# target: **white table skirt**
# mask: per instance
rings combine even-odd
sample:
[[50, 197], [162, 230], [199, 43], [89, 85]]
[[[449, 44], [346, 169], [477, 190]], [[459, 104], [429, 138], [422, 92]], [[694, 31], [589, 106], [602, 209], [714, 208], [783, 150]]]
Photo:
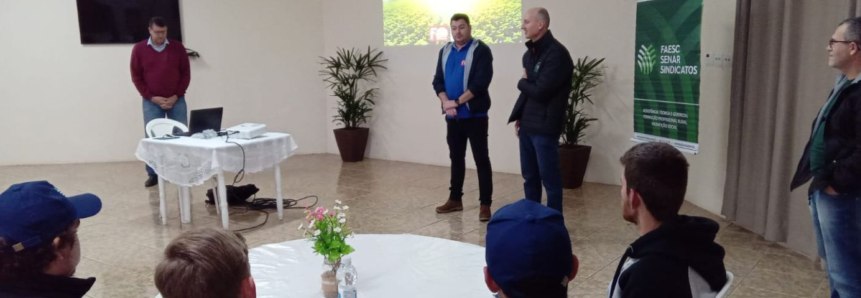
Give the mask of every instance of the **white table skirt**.
[[[200, 139], [182, 137], [178, 139], [164, 140], [149, 138], [140, 141], [135, 154], [137, 158], [153, 168], [160, 177], [172, 183], [183, 186], [195, 186], [203, 184], [206, 180], [216, 175], [219, 168], [227, 172], [237, 172], [243, 168], [243, 157], [242, 150], [235, 144], [225, 142], [226, 138]], [[228, 140], [239, 144], [245, 149], [245, 173], [251, 173], [259, 172], [278, 164], [283, 160], [293, 155], [298, 147], [292, 136], [288, 134], [269, 132], [260, 137], [249, 140], [231, 138]]]
[[[422, 298], [459, 297], [469, 298], [492, 297], [484, 282], [485, 250], [482, 246], [437, 238], [404, 234], [400, 235], [357, 235], [346, 241], [357, 250], [350, 257], [358, 272], [357, 291], [360, 298], [372, 297], [376, 298], [401, 297]], [[266, 245], [249, 250], [251, 272], [257, 287], [257, 297], [317, 298], [322, 296], [320, 276], [323, 270], [323, 258], [312, 251], [312, 243], [304, 239]]]
[[199, 139], [185, 137], [165, 140], [152, 138], [141, 139], [136, 151], [136, 157], [149, 165], [159, 176], [160, 215], [162, 224], [166, 224], [166, 206], [164, 190], [164, 180], [181, 186], [180, 195], [181, 222], [191, 223], [191, 207], [188, 187], [202, 184], [211, 177], [216, 176], [218, 183], [216, 208], [221, 215], [223, 228], [227, 229], [229, 225], [226, 196], [226, 189], [224, 171], [237, 172], [244, 169], [245, 173], [259, 172], [271, 167], [275, 167], [276, 198], [278, 218], [283, 219], [283, 208], [280, 168], [281, 161], [293, 155], [298, 147], [292, 136], [288, 134], [270, 132], [256, 138], [247, 140], [223, 137], [208, 139]]

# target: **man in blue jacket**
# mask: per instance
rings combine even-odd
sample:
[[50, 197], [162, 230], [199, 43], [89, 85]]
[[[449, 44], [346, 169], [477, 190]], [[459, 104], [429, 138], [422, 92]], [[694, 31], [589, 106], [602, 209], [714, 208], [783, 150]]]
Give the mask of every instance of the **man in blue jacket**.
[[472, 37], [469, 17], [464, 14], [455, 14], [451, 20], [451, 28], [454, 41], [447, 44], [440, 50], [433, 85], [436, 94], [441, 101], [442, 111], [446, 115], [447, 129], [447, 140], [452, 164], [451, 173], [450, 196], [445, 204], [436, 208], [437, 213], [446, 213], [463, 210], [462, 200], [465, 171], [465, 158], [467, 142], [470, 142], [478, 173], [480, 198], [480, 206], [479, 221], [488, 221], [491, 217], [490, 207], [492, 200], [492, 172], [488, 149], [488, 113], [491, 103], [488, 90], [493, 75], [492, 56], [490, 48], [479, 40]]

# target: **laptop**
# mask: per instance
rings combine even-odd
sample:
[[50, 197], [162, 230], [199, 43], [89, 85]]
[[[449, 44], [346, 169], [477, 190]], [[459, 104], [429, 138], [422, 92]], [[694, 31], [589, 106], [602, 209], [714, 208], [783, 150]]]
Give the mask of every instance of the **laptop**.
[[172, 135], [179, 136], [190, 136], [196, 133], [200, 133], [206, 130], [211, 129], [217, 132], [221, 130], [223, 111], [222, 106], [217, 108], [202, 109], [192, 110], [190, 113], [189, 128], [189, 132], [177, 132]]

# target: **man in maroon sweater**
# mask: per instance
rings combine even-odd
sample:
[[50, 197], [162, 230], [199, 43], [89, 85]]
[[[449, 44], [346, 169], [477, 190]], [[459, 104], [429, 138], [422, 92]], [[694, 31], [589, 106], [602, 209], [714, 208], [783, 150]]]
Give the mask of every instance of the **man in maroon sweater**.
[[[144, 124], [158, 118], [169, 118], [187, 125], [187, 108], [184, 96], [190, 82], [190, 73], [189, 60], [185, 48], [179, 41], [167, 39], [167, 26], [165, 20], [159, 17], [155, 17], [150, 20], [149, 25], [150, 38], [138, 43], [133, 47], [130, 66], [132, 79], [143, 100]], [[157, 184], [157, 174], [147, 165], [146, 169], [149, 176], [144, 187], [150, 187]]]

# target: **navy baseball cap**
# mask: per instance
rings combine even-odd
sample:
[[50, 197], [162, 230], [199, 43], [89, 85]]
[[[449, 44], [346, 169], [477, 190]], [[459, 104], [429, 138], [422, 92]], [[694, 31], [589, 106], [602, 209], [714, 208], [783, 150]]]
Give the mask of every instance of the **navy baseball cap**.
[[102, 209], [101, 199], [92, 194], [84, 194], [68, 197], [47, 181], [33, 181], [14, 185], [0, 194], [0, 236], [11, 244], [10, 248], [11, 252], [18, 252], [51, 241], [69, 228], [72, 223], [79, 219], [94, 216]]
[[519, 281], [529, 278], [547, 279], [553, 285], [557, 284], [561, 287], [566, 287], [574, 265], [571, 242], [562, 213], [536, 202], [524, 199], [498, 209], [488, 224], [486, 238], [486, 261], [488, 271], [491, 277], [504, 293], [518, 298], [525, 295], [515, 286]]

